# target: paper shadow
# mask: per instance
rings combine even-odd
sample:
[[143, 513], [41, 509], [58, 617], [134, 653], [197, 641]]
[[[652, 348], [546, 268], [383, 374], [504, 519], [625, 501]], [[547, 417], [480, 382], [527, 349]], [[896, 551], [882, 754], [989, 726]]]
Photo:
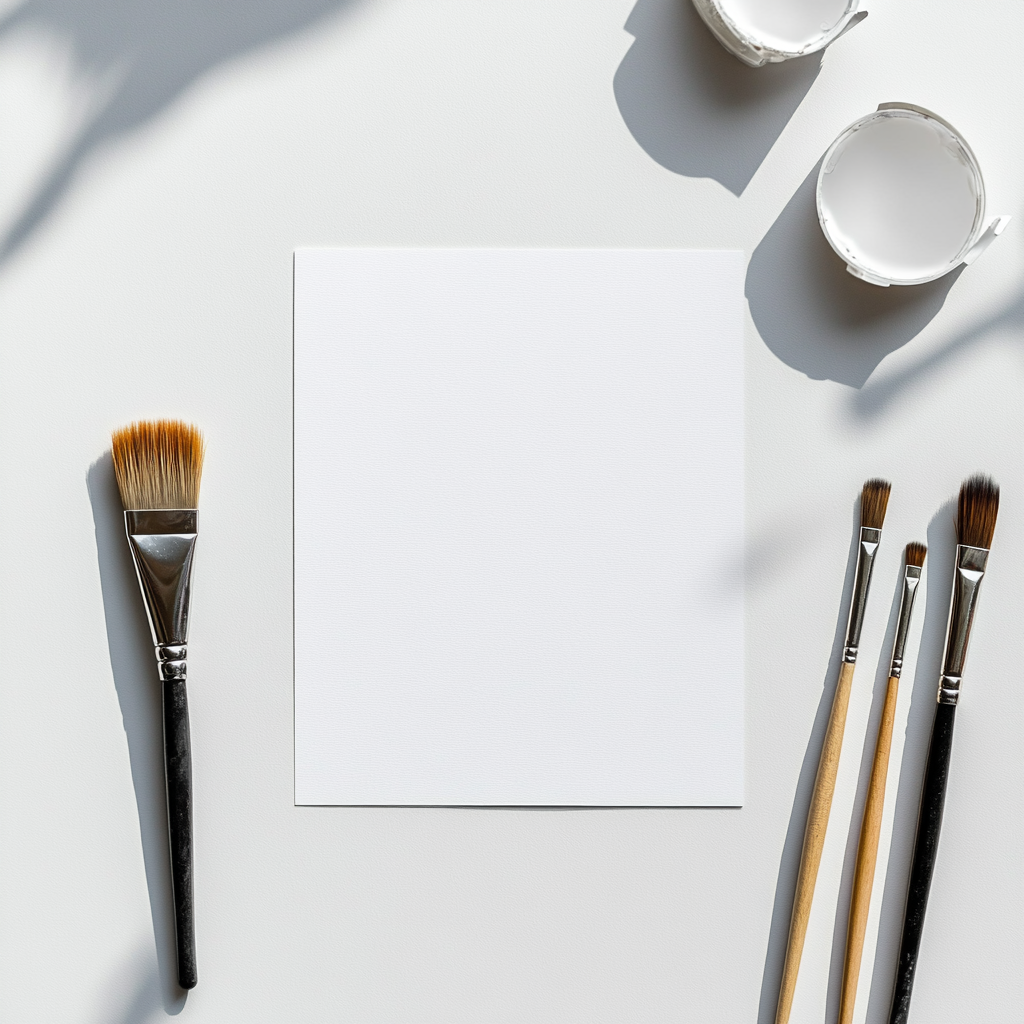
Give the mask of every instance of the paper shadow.
[[838, 678], [850, 606], [859, 542], [860, 496], [854, 504], [850, 547], [841, 603], [825, 680], [798, 778], [793, 806], [784, 844], [777, 881], [758, 1009], [757, 1024], [774, 1024], [776, 1016], [797, 877], [810, 802]]
[[164, 775], [161, 700], [150, 632], [124, 530], [124, 516], [109, 452], [90, 467], [86, 480], [93, 513], [102, 596], [111, 667], [128, 745], [130, 765], [138, 812], [143, 856], [156, 946], [159, 993], [165, 1012], [177, 1015], [184, 1006], [186, 993], [178, 987], [168, 842], [167, 817]]
[[926, 758], [936, 706], [936, 695], [950, 604], [956, 545], [955, 527], [956, 501], [952, 500], [942, 506], [930, 522], [927, 533], [928, 555], [925, 614], [906, 730], [895, 802], [894, 826], [887, 864], [872, 978], [868, 999], [867, 1022], [887, 1021], [891, 1003], [909, 879], [910, 866], [916, 834]]
[[248, 0], [228, 3], [197, 0], [24, 0], [0, 20], [0, 38], [21, 29], [55, 38], [67, 46], [79, 81], [93, 83], [104, 95], [82, 127], [68, 141], [55, 163], [37, 184], [31, 198], [0, 241], [0, 265], [6, 263], [48, 217], [72, 186], [78, 173], [96, 149], [150, 122], [208, 72], [246, 53], [299, 32], [332, 13], [350, 5], [355, 0]]
[[854, 278], [827, 242], [818, 224], [815, 199], [819, 160], [755, 250], [748, 266], [745, 288], [751, 314], [763, 342], [782, 362], [816, 380], [831, 380], [859, 390], [881, 361], [916, 336], [937, 314], [964, 267], [959, 267], [936, 281], [914, 286], [881, 288]]
[[723, 49], [688, 0], [638, 0], [624, 27], [636, 39], [614, 75], [613, 90], [622, 117], [639, 146], [660, 165], [682, 176], [714, 178], [736, 196], [742, 194], [820, 72], [821, 54], [753, 69]]

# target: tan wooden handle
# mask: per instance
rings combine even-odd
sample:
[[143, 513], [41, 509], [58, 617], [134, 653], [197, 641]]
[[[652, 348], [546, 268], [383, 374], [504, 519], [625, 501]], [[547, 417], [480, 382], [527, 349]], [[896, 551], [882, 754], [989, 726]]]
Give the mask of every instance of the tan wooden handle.
[[829, 719], [809, 810], [800, 862], [776, 1019], [776, 1024], [788, 1024], [811, 908], [816, 880], [822, 854], [840, 758], [855, 664], [843, 662]]
[[891, 677], [888, 682], [886, 697], [878, 733], [869, 787], [860, 834], [849, 918], [839, 1019], [839, 1024], [852, 1023], [877, 857], [899, 683], [898, 677]]

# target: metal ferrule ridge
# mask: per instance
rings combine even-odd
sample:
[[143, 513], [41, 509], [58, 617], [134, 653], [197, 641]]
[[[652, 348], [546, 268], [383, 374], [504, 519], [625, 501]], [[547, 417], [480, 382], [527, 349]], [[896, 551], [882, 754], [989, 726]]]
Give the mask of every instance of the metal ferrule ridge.
[[126, 510], [125, 515], [126, 533], [144, 600], [156, 651], [156, 657], [161, 680], [185, 680], [192, 561], [197, 534], [197, 510]]
[[916, 566], [905, 566], [903, 588], [896, 634], [894, 642], [890, 671], [890, 678], [900, 678], [902, 671], [904, 656], [916, 594], [922, 577], [923, 568]]
[[874, 562], [881, 535], [881, 530], [861, 526], [853, 591], [851, 601], [850, 613], [843, 655], [843, 662], [854, 663], [857, 658], [860, 637]]
[[956, 565], [954, 575], [953, 590], [942, 671], [936, 702], [955, 705], [958, 701], [962, 676], [980, 585], [986, 571], [989, 549], [958, 545], [956, 551]]

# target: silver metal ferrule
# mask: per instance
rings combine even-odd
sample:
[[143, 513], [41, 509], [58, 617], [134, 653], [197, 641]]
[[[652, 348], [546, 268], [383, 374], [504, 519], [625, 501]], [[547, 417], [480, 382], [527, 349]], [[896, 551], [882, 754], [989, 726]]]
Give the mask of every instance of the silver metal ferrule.
[[980, 585], [986, 571], [989, 549], [958, 545], [956, 552], [956, 563], [944, 658], [936, 702], [955, 705], [958, 701], [962, 676]]
[[184, 680], [186, 675], [187, 640], [192, 562], [197, 533], [197, 510], [127, 510], [125, 514], [126, 533], [146, 607], [156, 652], [156, 657], [161, 679], [167, 681]]
[[843, 662], [854, 663], [857, 658], [860, 637], [874, 562], [882, 531], [861, 526], [853, 591], [851, 601], [850, 613], [843, 655]]
[[890, 678], [900, 678], [902, 672], [903, 662], [915, 598], [922, 576], [922, 567], [907, 565], [905, 569], [902, 594], [897, 629], [893, 649], [890, 671]]

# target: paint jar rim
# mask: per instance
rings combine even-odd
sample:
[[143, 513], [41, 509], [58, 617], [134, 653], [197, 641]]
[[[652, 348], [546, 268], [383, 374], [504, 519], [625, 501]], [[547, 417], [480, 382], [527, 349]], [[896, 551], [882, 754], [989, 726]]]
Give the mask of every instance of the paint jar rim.
[[732, 16], [723, 0], [692, 0], [695, 8], [722, 46], [746, 64], [757, 67], [770, 63], [777, 63], [819, 52], [867, 15], [866, 11], [859, 9], [859, 0], [847, 0], [846, 8], [836, 23], [798, 49], [788, 49], [769, 42], [742, 25]]
[[[985, 230], [986, 189], [980, 166], [972, 150], [963, 135], [950, 123], [930, 110], [915, 104], [900, 102], [881, 103], [876, 110], [858, 119], [846, 127], [835, 139], [822, 158], [816, 185], [816, 206], [819, 225], [830, 246], [846, 264], [850, 273], [871, 283], [884, 286], [922, 284], [938, 279], [962, 264]], [[969, 170], [975, 193], [976, 204], [972, 225], [956, 255], [950, 260], [936, 265], [934, 271], [921, 276], [901, 278], [870, 265], [856, 254], [849, 251], [837, 241], [829, 227], [829, 219], [824, 207], [823, 191], [827, 176], [852, 137], [864, 128], [891, 118], [908, 118], [933, 123], [943, 129], [955, 142], [965, 165]]]

